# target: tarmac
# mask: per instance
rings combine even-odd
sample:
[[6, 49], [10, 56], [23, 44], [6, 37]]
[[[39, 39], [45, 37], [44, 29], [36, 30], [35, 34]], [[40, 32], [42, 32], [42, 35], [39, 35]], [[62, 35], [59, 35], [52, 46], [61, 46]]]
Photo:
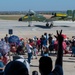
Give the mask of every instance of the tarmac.
[[0, 20], [0, 38], [2, 38], [7, 34], [9, 33], [9, 29], [12, 29], [13, 31], [13, 35], [19, 35], [17, 36], [22, 37], [27, 38], [25, 37], [30, 38], [31, 38], [35, 36], [39, 37], [46, 32], [49, 33], [53, 34], [54, 36], [56, 34], [56, 30], [61, 30], [62, 29], [64, 34], [65, 34], [70, 38], [75, 35], [75, 22], [69, 21], [54, 21], [54, 26], [52, 28], [46, 27], [46, 22], [38, 22], [34, 21], [31, 23], [31, 27], [28, 27], [28, 24], [30, 23], [26, 22], [21, 22], [13, 20]]
[[[71, 57], [71, 55], [67, 55], [69, 54], [65, 55], [64, 54], [63, 61], [63, 72], [64, 74], [62, 75], [75, 75], [75, 57]], [[35, 59], [35, 58], [32, 60], [31, 61], [30, 71], [30, 75], [31, 75], [34, 70], [38, 71], [38, 74], [40, 75], [39, 70], [39, 60], [40, 56], [38, 56], [38, 59]], [[49, 56], [52, 58], [53, 62], [53, 70], [55, 66], [55, 64], [56, 56], [52, 55], [54, 56]]]
[[[37, 22], [33, 21], [30, 28], [29, 26], [28, 28], [28, 22], [21, 22], [13, 20], [0, 20], [0, 38], [4, 38], [6, 34], [10, 33], [9, 32], [9, 29], [13, 29], [13, 35], [16, 35], [20, 37], [27, 38], [33, 38], [35, 36], [39, 37], [46, 32], [49, 33], [53, 34], [54, 36], [56, 34], [56, 30], [61, 30], [62, 29], [64, 34], [65, 34], [70, 38], [75, 35], [75, 22], [69, 21], [54, 21], [54, 26], [51, 28], [46, 27], [45, 24], [47, 23], [43, 22]], [[63, 65], [64, 75], [75, 75], [75, 57], [71, 57], [71, 55], [64, 55], [63, 61]], [[38, 69], [39, 63], [38, 64], [40, 56], [38, 56], [38, 59], [34, 59], [32, 60], [30, 66], [31, 64], [30, 71], [30, 75], [31, 75], [32, 71], [36, 70], [37, 71], [39, 72], [39, 67]], [[56, 56], [51, 56], [51, 57], [53, 61], [53, 66], [54, 68], [54, 64], [55, 62]]]

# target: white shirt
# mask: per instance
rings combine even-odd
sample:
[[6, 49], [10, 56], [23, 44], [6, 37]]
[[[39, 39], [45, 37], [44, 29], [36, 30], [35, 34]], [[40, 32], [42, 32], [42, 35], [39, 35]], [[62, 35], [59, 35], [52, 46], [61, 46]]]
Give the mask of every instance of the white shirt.
[[30, 53], [31, 53], [30, 45], [28, 44], [26, 44], [27, 52]]
[[29, 73], [30, 71], [30, 66], [28, 62], [24, 59], [20, 58], [22, 59], [18, 59], [15, 61], [18, 61], [23, 62], [26, 66], [28, 70]]

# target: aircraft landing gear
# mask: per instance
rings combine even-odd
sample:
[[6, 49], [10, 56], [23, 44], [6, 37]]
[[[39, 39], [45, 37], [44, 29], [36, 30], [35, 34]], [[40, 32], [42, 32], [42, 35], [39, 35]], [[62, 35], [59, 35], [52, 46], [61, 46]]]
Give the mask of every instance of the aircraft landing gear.
[[53, 27], [53, 24], [51, 22], [50, 27]]
[[31, 27], [31, 25], [28, 25], [28, 27]]
[[51, 27], [49, 28], [53, 27], [53, 24], [51, 22], [50, 26], [48, 22], [46, 25], [46, 27]]
[[46, 27], [49, 27], [49, 23], [46, 23]]
[[29, 23], [28, 27], [31, 27], [32, 22], [31, 21], [27, 22]]
[[46, 27], [50, 27], [49, 28], [53, 27], [53, 22], [52, 20], [49, 26], [49, 22], [46, 23]]

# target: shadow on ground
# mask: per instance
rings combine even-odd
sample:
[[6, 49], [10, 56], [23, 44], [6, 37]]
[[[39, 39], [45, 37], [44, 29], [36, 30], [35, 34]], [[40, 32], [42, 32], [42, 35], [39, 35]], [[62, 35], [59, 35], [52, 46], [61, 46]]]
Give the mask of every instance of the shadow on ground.
[[67, 60], [63, 60], [63, 62], [75, 63], [75, 61]]
[[27, 26], [13, 26], [18, 28], [20, 27], [23, 28], [25, 27], [29, 27]]
[[55, 26], [52, 27], [69, 27], [71, 26], [63, 25], [57, 26], [59, 25]]
[[37, 27], [45, 29], [50, 29], [52, 27], [47, 27], [43, 25], [35, 25], [35, 27]]
[[[47, 27], [43, 25], [35, 25], [35, 27], [43, 28], [44, 29], [48, 29], [53, 28], [51, 27]], [[57, 26], [59, 25], [55, 26], [52, 26], [55, 27], [69, 27], [71, 26], [63, 25]]]
[[30, 67], [38, 67], [40, 66], [34, 65], [30, 65]]
[[75, 57], [71, 57], [73, 58], [68, 58], [71, 60], [75, 60]]

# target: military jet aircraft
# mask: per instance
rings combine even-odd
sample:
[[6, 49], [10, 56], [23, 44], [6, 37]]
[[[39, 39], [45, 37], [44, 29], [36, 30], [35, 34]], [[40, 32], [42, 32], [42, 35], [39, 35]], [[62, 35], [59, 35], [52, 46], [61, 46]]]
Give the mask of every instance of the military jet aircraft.
[[[29, 23], [28, 27], [29, 26], [30, 28], [31, 24], [30, 22], [33, 21], [46, 22], [46, 26], [48, 27], [52, 27], [53, 26], [53, 22], [55, 19], [53, 18], [58, 17], [63, 17], [63, 18], [67, 16], [65, 15], [54, 13], [53, 13], [50, 15], [39, 14], [33, 11], [34, 10], [29, 10], [27, 14], [24, 16], [20, 18], [19, 17], [19, 21], [28, 21]], [[49, 23], [50, 21], [50, 25]]]
[[58, 17], [63, 20], [66, 18], [68, 18], [68, 15], [65, 13], [52, 13], [52, 15], [55, 15], [53, 16]]
[[[52, 17], [55, 15], [45, 15], [39, 14], [33, 11], [34, 10], [29, 10], [27, 14], [24, 16], [20, 18], [19, 17], [19, 21], [28, 21], [29, 23], [28, 27], [29, 26], [31, 26], [30, 23], [32, 21], [47, 22], [46, 25], [47, 27], [51, 27], [53, 24], [52, 20], [53, 22]], [[50, 26], [49, 23], [49, 22], [51, 22]]]

